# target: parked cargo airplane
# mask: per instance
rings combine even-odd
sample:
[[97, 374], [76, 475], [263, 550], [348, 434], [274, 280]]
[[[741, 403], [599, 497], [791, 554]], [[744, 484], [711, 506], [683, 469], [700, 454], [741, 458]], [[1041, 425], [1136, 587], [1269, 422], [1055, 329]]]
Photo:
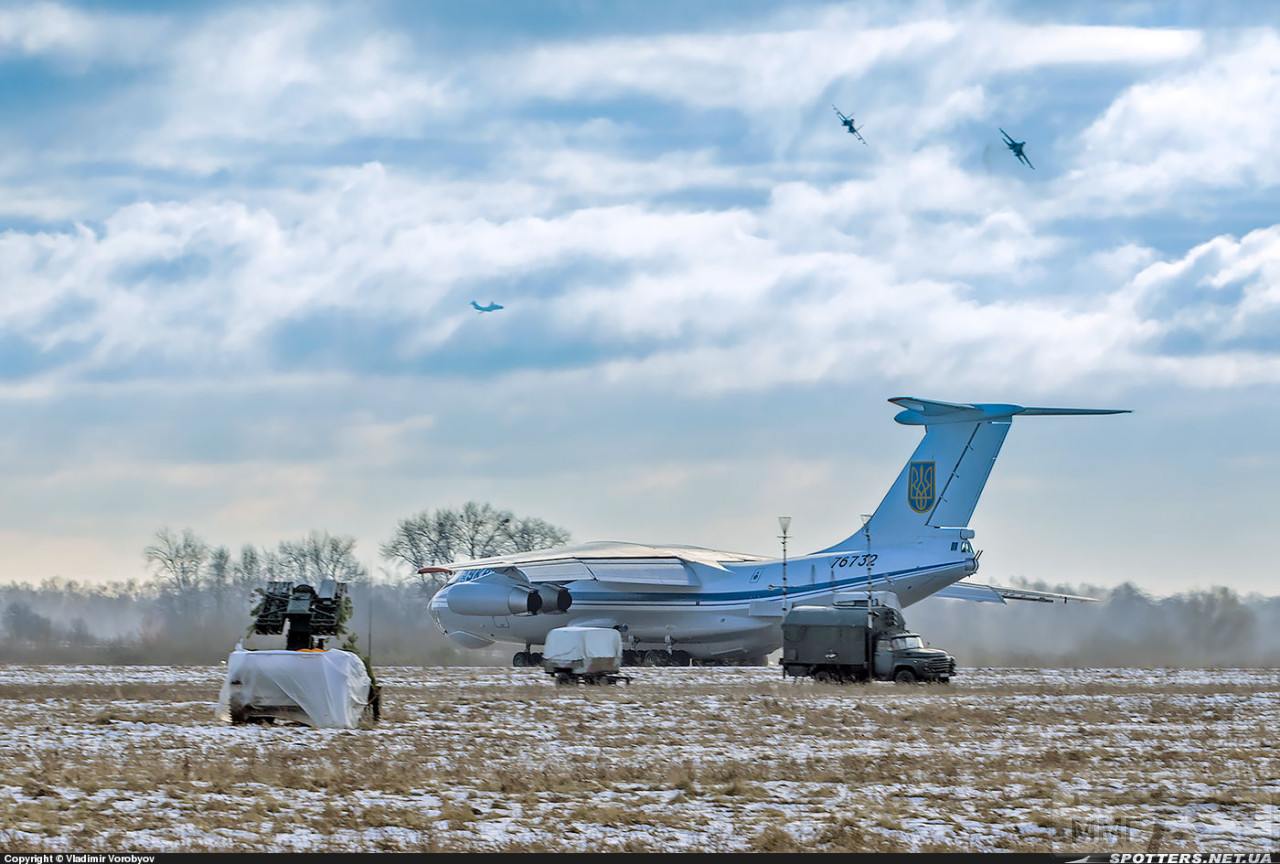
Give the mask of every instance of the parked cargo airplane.
[[568, 625], [616, 628], [623, 634], [627, 662], [666, 665], [705, 662], [758, 662], [781, 645], [780, 621], [786, 610], [797, 604], [828, 604], [839, 594], [877, 592], [904, 607], [931, 596], [1003, 603], [1007, 598], [1049, 602], [1091, 598], [1003, 588], [959, 581], [977, 571], [979, 555], [970, 544], [974, 534], [967, 526], [1014, 416], [1117, 414], [1122, 410], [1027, 407], [1007, 404], [962, 404], [901, 397], [888, 400], [904, 409], [894, 417], [898, 423], [925, 427], [924, 437], [868, 522], [843, 540], [814, 553], [784, 560], [696, 547], [603, 542], [456, 563], [444, 568], [422, 568], [449, 573], [450, 580], [433, 598], [429, 610], [439, 629], [464, 647], [481, 648], [499, 641], [524, 645], [512, 662], [524, 666], [537, 660], [531, 648], [543, 644], [549, 630]]

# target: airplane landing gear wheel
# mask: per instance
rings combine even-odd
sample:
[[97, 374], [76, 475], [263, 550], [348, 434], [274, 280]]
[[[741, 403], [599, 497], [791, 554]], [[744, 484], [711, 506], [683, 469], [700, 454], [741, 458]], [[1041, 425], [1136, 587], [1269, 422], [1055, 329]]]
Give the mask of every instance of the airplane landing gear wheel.
[[512, 660], [512, 666], [518, 668], [523, 668], [535, 665], [532, 653], [522, 651], [514, 654]]

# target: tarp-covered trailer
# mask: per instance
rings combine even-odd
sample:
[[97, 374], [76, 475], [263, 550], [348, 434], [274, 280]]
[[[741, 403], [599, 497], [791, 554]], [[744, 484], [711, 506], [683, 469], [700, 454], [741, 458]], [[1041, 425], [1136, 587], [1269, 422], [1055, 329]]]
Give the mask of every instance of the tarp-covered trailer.
[[580, 683], [595, 684], [629, 682], [631, 678], [619, 674], [623, 655], [621, 634], [612, 628], [567, 626], [551, 630], [545, 639], [542, 664], [545, 672], [555, 677], [557, 684]]
[[245, 650], [238, 648], [228, 656], [226, 677], [220, 695], [218, 713], [221, 719], [235, 723], [290, 721], [321, 728], [356, 728], [367, 714], [372, 717], [376, 693], [362, 660], [356, 653], [340, 650]]

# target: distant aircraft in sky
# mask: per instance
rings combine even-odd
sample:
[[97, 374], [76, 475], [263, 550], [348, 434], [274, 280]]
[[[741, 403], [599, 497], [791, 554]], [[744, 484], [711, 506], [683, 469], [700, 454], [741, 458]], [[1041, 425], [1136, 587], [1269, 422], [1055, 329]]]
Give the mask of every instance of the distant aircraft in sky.
[[1033, 170], [1034, 166], [1026, 156], [1023, 151], [1026, 141], [1015, 141], [1001, 128], [1000, 130], [1005, 140], [1006, 145], [1019, 161], [1025, 164]]
[[859, 129], [856, 125], [853, 117], [844, 115], [836, 106], [832, 105], [833, 109], [839, 117], [841, 123], [849, 133], [853, 135], [865, 145], [868, 144], [861, 135]]
[[492, 301], [486, 306], [481, 306], [476, 300], [471, 301], [471, 306], [477, 311], [482, 313], [498, 311], [504, 309], [504, 306]]

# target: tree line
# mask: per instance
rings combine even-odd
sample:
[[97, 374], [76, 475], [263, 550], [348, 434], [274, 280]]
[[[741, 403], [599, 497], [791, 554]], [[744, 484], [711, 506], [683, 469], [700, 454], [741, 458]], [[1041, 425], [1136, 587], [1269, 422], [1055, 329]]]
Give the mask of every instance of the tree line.
[[[141, 554], [147, 578], [102, 584], [57, 579], [0, 585], [0, 662], [155, 663], [217, 663], [246, 632], [255, 589], [270, 581], [309, 582], [332, 578], [348, 582], [356, 611], [351, 624], [362, 650], [371, 646], [378, 665], [508, 663], [510, 647], [475, 652], [460, 648], [438, 632], [427, 614], [427, 603], [440, 584], [438, 576], [416, 574], [418, 567], [561, 545], [570, 539], [567, 531], [542, 520], [515, 515], [484, 503], [470, 502], [460, 508], [425, 511], [400, 521], [378, 551], [382, 563], [375, 576], [356, 558], [354, 538], [320, 532], [266, 546], [240, 545], [237, 550], [208, 543], [191, 529], [160, 529]], [[1091, 665], [1186, 666], [1280, 666], [1280, 598], [1241, 594], [1221, 587], [1156, 598], [1129, 582], [1114, 588], [1085, 585], [1054, 585], [1013, 581], [1022, 587], [1099, 597], [1103, 603], [1070, 605], [1026, 603], [997, 606], [931, 599], [907, 609], [909, 626], [968, 665], [1086, 666]]]
[[441, 583], [438, 576], [417, 573], [419, 567], [562, 545], [570, 540], [569, 532], [542, 519], [521, 516], [473, 500], [456, 509], [427, 510], [401, 520], [379, 550], [384, 565], [374, 578], [357, 556], [355, 538], [318, 531], [267, 546], [243, 544], [237, 549], [208, 543], [192, 529], [160, 528], [142, 553], [146, 579], [99, 584], [53, 579], [35, 585], [14, 583], [0, 588], [0, 660], [12, 662], [124, 662], [209, 663], [225, 657], [236, 640], [246, 636], [257, 589], [274, 580], [315, 584], [327, 578], [347, 582], [357, 610], [352, 627], [363, 647], [373, 638], [378, 663], [484, 662], [486, 655], [461, 651], [430, 625], [425, 606]]

